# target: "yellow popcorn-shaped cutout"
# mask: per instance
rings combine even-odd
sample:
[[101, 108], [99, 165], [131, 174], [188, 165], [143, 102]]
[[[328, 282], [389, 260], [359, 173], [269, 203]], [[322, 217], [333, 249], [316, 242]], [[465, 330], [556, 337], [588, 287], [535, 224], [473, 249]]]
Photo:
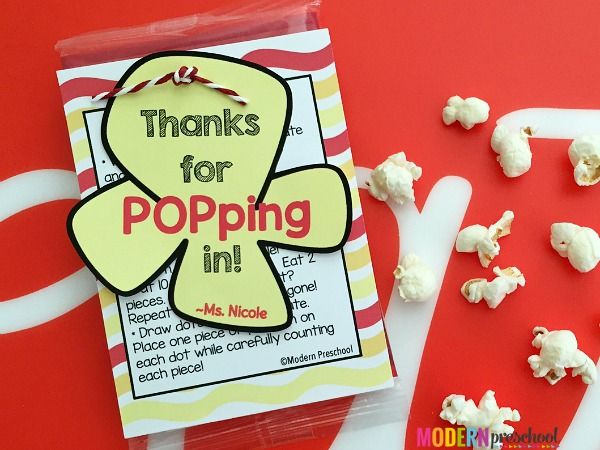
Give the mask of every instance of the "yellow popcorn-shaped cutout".
[[221, 93], [197, 83], [177, 86], [170, 83], [110, 100], [102, 121], [102, 138], [107, 153], [125, 174], [125, 178], [89, 196], [75, 207], [69, 217], [69, 233], [76, 248], [98, 278], [114, 292], [126, 295], [137, 292], [175, 260], [175, 266], [169, 289], [169, 301], [174, 311], [186, 319], [220, 328], [268, 331], [283, 329], [291, 323], [292, 313], [287, 293], [267, 253], [267, 245], [313, 252], [332, 252], [340, 249], [347, 238], [351, 221], [350, 197], [347, 180], [339, 168], [324, 163], [276, 173], [275, 168], [283, 147], [291, 115], [291, 92], [284, 79], [260, 66], [228, 57], [197, 52], [167, 52], [146, 57], [134, 64], [119, 81], [119, 86], [130, 86], [159, 76], [181, 66], [198, 67], [202, 76], [231, 87], [250, 100], [249, 105], [240, 105]]

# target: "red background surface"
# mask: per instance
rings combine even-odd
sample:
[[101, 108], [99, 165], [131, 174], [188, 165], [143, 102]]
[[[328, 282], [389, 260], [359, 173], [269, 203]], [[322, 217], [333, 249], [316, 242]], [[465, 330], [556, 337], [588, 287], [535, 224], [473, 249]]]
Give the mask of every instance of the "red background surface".
[[[510, 296], [496, 312], [464, 301], [458, 290], [465, 279], [491, 275], [480, 267], [474, 255], [452, 254], [423, 358], [407, 436], [407, 449], [415, 448], [415, 426], [444, 426], [437, 417], [442, 399], [450, 393], [463, 393], [478, 400], [486, 389], [496, 390], [499, 403], [519, 409], [523, 418], [516, 430], [526, 431], [529, 426], [543, 433], [557, 426], [563, 435], [586, 387], [578, 380], [565, 379], [554, 387], [532, 378], [526, 360], [531, 353], [532, 326], [575, 330], [583, 349], [596, 361], [600, 352], [598, 292], [600, 271], [579, 275], [549, 247], [548, 236], [551, 222], [570, 221], [600, 229], [600, 186], [584, 189], [576, 187], [567, 155], [568, 141], [532, 140], [533, 169], [518, 180], [505, 180], [488, 145], [496, 117], [524, 107], [598, 108], [600, 104], [598, 47], [600, 40], [597, 24], [600, 2], [582, 1], [575, 6], [561, 1], [532, 2], [424, 1], [417, 2], [324, 0], [322, 25], [330, 27], [355, 162], [359, 166], [373, 167], [390, 153], [403, 150], [425, 170], [416, 187], [417, 206], [421, 207], [434, 183], [444, 175], [458, 175], [470, 180], [474, 192], [464, 224], [493, 223], [506, 208], [516, 212], [513, 234], [502, 241], [502, 253], [495, 261], [501, 266], [516, 265], [527, 275], [527, 287]], [[125, 449], [98, 302], [93, 299], [66, 315], [31, 330], [0, 336], [0, 449]], [[216, 0], [143, 3], [110, 0], [69, 2], [54, 0], [43, 2], [5, 2], [0, 20], [3, 48], [3, 68], [0, 72], [1, 140], [0, 180], [31, 170], [49, 168], [74, 169], [55, 73], [60, 61], [52, 48], [57, 40], [90, 30], [127, 26], [207, 10], [223, 3]], [[64, 220], [73, 202], [61, 200], [25, 211], [0, 223], [0, 300], [23, 295], [59, 280], [82, 266], [66, 237]], [[396, 224], [384, 205], [362, 195], [380, 297], [385, 305], [391, 292], [397, 253]], [[492, 106], [491, 121], [466, 133], [460, 126], [444, 127], [440, 115], [446, 99], [452, 94], [485, 98]], [[327, 448], [332, 437], [286, 447]]]

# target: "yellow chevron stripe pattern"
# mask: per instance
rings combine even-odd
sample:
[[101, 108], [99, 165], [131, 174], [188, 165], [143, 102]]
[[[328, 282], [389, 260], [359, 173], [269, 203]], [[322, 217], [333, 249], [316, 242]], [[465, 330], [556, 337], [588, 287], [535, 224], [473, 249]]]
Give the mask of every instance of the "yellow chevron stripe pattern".
[[104, 322], [107, 336], [113, 336], [121, 332], [121, 325], [120, 323], [118, 314], [115, 314], [105, 319]]
[[87, 139], [83, 139], [72, 145], [74, 160], [77, 163], [91, 156], [91, 150]]
[[351, 200], [353, 209], [354, 209], [360, 206], [360, 198], [358, 188], [355, 188], [351, 189]]
[[334, 74], [329, 77], [325, 79], [320, 81], [314, 82], [314, 88], [316, 97], [320, 100], [331, 96], [339, 92], [338, 87], [338, 81], [337, 74]]
[[77, 109], [66, 115], [67, 126], [69, 130], [76, 130], [84, 128], [84, 118], [83, 113], [92, 109], [93, 108], [83, 108], [81, 109]]
[[375, 356], [384, 351], [387, 351], [387, 341], [383, 331], [373, 337], [361, 341], [361, 346], [363, 353], [363, 357], [370, 357]]
[[[313, 387], [330, 384], [359, 388], [375, 387], [384, 383], [389, 379], [389, 366], [387, 362], [372, 369], [362, 370], [349, 369], [327, 366], [319, 366], [309, 371], [305, 372], [282, 389], [278, 386], [264, 386], [234, 383], [220, 386], [201, 399], [187, 404], [167, 403], [147, 400], [140, 400], [121, 407], [122, 417], [125, 425], [141, 420], [151, 419], [178, 422], [186, 422], [198, 420], [208, 416], [222, 405], [235, 402], [242, 402], [277, 405], [285, 404], [296, 400]], [[338, 380], [345, 380], [341, 384]]]
[[362, 279], [355, 281], [351, 282], [351, 287], [353, 298], [355, 303], [361, 299], [369, 297], [373, 294], [375, 286], [374, 276], [370, 273], [368, 276]]
[[336, 105], [328, 109], [322, 110], [319, 111], [320, 118], [322, 127], [329, 128], [339, 124], [344, 121], [344, 115], [342, 105], [341, 103], [337, 103]]
[[131, 392], [131, 385], [130, 378], [128, 373], [123, 373], [125, 374], [120, 375], [115, 378], [115, 385], [118, 397], [119, 397], [127, 393]]
[[102, 308], [106, 308], [111, 305], [116, 303], [116, 296], [110, 291], [106, 288], [102, 288], [99, 293], [100, 300]]
[[347, 267], [349, 271], [357, 270], [367, 265], [370, 261], [370, 256], [367, 244], [365, 244], [357, 250], [352, 252], [346, 252], [345, 254]]
[[354, 176], [354, 168], [352, 159], [350, 159], [343, 163], [343, 164], [339, 165], [340, 169], [344, 172], [345, 175], [348, 180], [352, 179]]

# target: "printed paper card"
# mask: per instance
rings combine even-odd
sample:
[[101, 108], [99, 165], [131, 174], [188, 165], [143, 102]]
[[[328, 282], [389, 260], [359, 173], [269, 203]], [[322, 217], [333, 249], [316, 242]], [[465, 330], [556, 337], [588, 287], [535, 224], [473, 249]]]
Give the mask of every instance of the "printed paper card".
[[[392, 374], [369, 254], [328, 31], [314, 31], [190, 51], [157, 53], [143, 58], [64, 70], [58, 74], [82, 198], [70, 214], [68, 228], [73, 244], [99, 281], [99, 292], [125, 436], [130, 437], [370, 391], [392, 386]], [[92, 96], [117, 88], [126, 91], [134, 91], [93, 103]], [[180, 68], [183, 79], [157, 81]], [[197, 82], [184, 78], [194, 68]]]

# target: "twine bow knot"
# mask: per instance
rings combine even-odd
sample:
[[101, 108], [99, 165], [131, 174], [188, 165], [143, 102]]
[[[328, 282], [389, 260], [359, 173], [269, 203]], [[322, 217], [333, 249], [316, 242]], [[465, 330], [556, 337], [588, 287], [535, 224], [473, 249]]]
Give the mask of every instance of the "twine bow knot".
[[196, 76], [198, 72], [198, 68], [193, 66], [191, 67], [183, 66], [174, 72], [172, 77], [173, 83], [177, 86], [184, 84], [190, 84], [196, 80]]

